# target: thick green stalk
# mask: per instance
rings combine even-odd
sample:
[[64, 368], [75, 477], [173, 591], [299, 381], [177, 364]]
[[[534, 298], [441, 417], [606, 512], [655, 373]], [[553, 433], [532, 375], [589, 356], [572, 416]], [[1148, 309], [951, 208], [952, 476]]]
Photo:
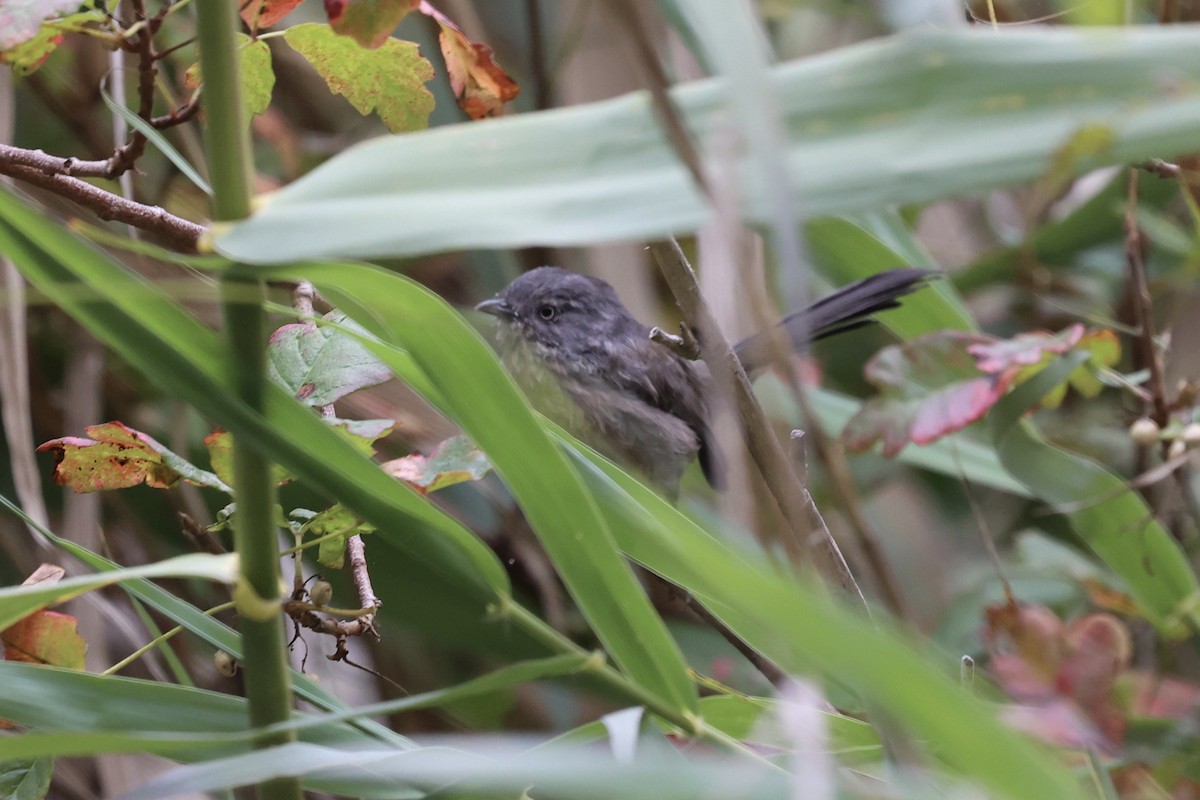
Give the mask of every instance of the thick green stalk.
[[[245, 689], [251, 726], [260, 727], [287, 721], [291, 715], [291, 691], [281, 614], [276, 603], [281, 591], [275, 514], [276, 494], [269, 461], [241, 440], [235, 438], [233, 460], [237, 511], [234, 522], [235, 544], [240, 561], [239, 587], [235, 598], [239, 611], [244, 653]], [[251, 155], [248, 128], [243, 118], [235, 29], [238, 22], [234, 0], [207, 0], [197, 5], [198, 37], [203, 78], [203, 102], [207, 117], [205, 143], [214, 196], [215, 217], [219, 220], [236, 220], [250, 214]], [[251, 407], [262, 407], [267, 333], [264, 308], [265, 286], [260, 282], [225, 277], [221, 285], [222, 305], [232, 373], [239, 397]], [[296, 779], [280, 779], [259, 786], [261, 800], [298, 800], [302, 796]], [[286, 731], [260, 740], [259, 747], [293, 741], [296, 734]]]

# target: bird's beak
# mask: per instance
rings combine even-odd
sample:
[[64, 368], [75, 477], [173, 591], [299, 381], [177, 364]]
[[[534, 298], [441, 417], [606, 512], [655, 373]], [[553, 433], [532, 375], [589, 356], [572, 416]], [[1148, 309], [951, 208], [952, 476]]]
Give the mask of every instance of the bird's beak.
[[515, 311], [507, 301], [499, 297], [494, 297], [480, 303], [475, 306], [475, 310], [498, 317], [505, 320], [511, 320], [515, 319], [516, 315]]

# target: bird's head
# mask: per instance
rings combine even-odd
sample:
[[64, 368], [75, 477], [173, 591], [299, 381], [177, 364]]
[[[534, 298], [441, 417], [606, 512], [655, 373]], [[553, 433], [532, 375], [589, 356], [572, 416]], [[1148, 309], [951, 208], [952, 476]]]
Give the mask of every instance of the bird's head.
[[496, 296], [477, 305], [476, 310], [495, 316], [503, 322], [502, 329], [535, 345], [546, 355], [568, 356], [580, 352], [598, 337], [610, 335], [615, 326], [626, 324], [631, 319], [610, 285], [603, 280], [573, 273], [557, 267], [541, 267], [523, 274]]

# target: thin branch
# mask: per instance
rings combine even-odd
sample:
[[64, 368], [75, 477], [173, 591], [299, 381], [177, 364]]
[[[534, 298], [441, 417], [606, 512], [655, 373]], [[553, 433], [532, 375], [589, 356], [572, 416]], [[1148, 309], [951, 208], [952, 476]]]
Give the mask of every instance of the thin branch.
[[1155, 344], [1151, 308], [1151, 301], [1144, 264], [1143, 241], [1136, 219], [1136, 212], [1138, 196], [1139, 174], [1136, 169], [1129, 169], [1127, 205], [1123, 220], [1125, 232], [1125, 251], [1130, 283], [1130, 296], [1135, 314], [1138, 336], [1138, 345], [1149, 372], [1149, 388], [1151, 395], [1152, 417], [1160, 427], [1165, 427], [1169, 421], [1169, 402], [1167, 396], [1164, 368], [1159, 350]]
[[697, 333], [703, 356], [718, 387], [727, 388], [735, 399], [750, 453], [792, 531], [800, 538], [803, 547], [820, 575], [841, 587], [865, 606], [866, 602], [837, 545], [775, 435], [730, 342], [725, 338], [699, 289], [695, 274], [678, 243], [672, 239], [671, 244], [654, 244], [651, 249], [688, 325]]
[[653, 109], [674, 150], [688, 170], [697, 188], [706, 197], [712, 197], [712, 189], [699, 152], [676, 105], [669, 96], [669, 83], [655, 49], [638, 14], [638, 4], [629, 0], [623, 0], [615, 4], [616, 16], [626, 26], [639, 58], [647, 71], [647, 85], [653, 100]]
[[[1160, 428], [1165, 428], [1170, 421], [1172, 403], [1168, 396], [1162, 353], [1156, 344], [1151, 305], [1151, 300], [1145, 268], [1142, 236], [1136, 218], [1138, 200], [1139, 172], [1135, 167], [1128, 170], [1128, 193], [1123, 223], [1125, 235], [1125, 250], [1130, 286], [1129, 292], [1135, 315], [1138, 347], [1149, 371], [1148, 389], [1150, 393], [1152, 417]], [[1200, 504], [1193, 492], [1190, 467], [1185, 465], [1173, 473], [1179, 487], [1181, 499], [1193, 524], [1200, 529]], [[1162, 456], [1169, 457], [1165, 442], [1162, 446]]]
[[96, 213], [101, 219], [128, 224], [158, 236], [167, 246], [179, 252], [188, 253], [197, 252], [197, 243], [205, 227], [169, 213], [160, 207], [146, 205], [126, 199], [74, 177], [47, 171], [20, 163], [8, 157], [10, 152], [37, 153], [51, 160], [62, 161], [36, 151], [23, 151], [0, 144], [0, 173], [21, 181], [47, 190], [79, 204]]

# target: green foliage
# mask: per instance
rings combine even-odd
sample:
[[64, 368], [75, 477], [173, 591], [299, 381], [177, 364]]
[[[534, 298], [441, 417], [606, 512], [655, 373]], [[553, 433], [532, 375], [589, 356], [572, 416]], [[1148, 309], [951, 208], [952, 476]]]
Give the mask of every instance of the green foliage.
[[349, 38], [337, 35], [326, 26], [315, 24], [303, 24], [288, 28], [286, 38], [289, 44], [309, 61], [335, 93], [343, 95], [362, 114], [377, 113], [389, 130], [398, 133], [423, 129], [433, 108], [433, 98], [423, 85], [433, 77], [433, 68], [419, 53], [416, 44], [388, 38], [375, 49], [368, 49]]
[[[1029, 303], [998, 322], [994, 296], [969, 306], [957, 289], [983, 286], [1053, 304], [1088, 296], [1089, 282], [1121, 283], [1143, 256], [1157, 280], [1187, 282], [1197, 254], [1196, 203], [1173, 184], [1113, 178], [1065, 214], [1050, 211], [1084, 171], [1192, 148], [1200, 111], [1199, 33], [1189, 28], [951, 30], [901, 33], [775, 65], [752, 8], [663, 3], [668, 23], [716, 78], [671, 90], [718, 196], [704, 197], [644, 93], [482, 124], [427, 130], [433, 70], [414, 44], [390, 36], [397, 20], [418, 7], [453, 38], [450, 89], [473, 117], [497, 113], [517, 89], [482, 46], [424, 2], [326, 2], [330, 25], [305, 22], [276, 32], [296, 3], [258, 2], [241, 9], [252, 34], [235, 44], [200, 30], [210, 82], [201, 95], [244, 100], [203, 107], [210, 157], [202, 165], [189, 138], [160, 132], [185, 105], [152, 93], [165, 118], [103, 102], [159, 151], [166, 207], [179, 211], [212, 174], [220, 218], [239, 216], [250, 177], [279, 180], [306, 172], [320, 138], [275, 107], [255, 125], [260, 176], [245, 171], [235, 116], [270, 109], [275, 77], [267, 37], [280, 36], [361, 114], [377, 114], [395, 135], [350, 148], [282, 188], [249, 219], [212, 226], [202, 243], [241, 263], [187, 260], [218, 271], [228, 343], [136, 259], [164, 253], [132, 241], [117, 257], [83, 241], [17, 193], [0, 189], [0, 252], [46, 298], [168, 397], [205, 418], [163, 442], [121, 422], [53, 434], [62, 481], [77, 489], [206, 487], [197, 498], [240, 526], [235, 555], [170, 557], [152, 536], [151, 564], [124, 568], [21, 517], [33, 533], [96, 570], [56, 582], [0, 588], [0, 632], [11, 647], [38, 638], [20, 629], [51, 605], [114, 585], [180, 628], [161, 635], [150, 623], [145, 651], [175, 647], [182, 685], [25, 663], [0, 662], [0, 717], [29, 729], [4, 740], [0, 790], [20, 798], [47, 795], [53, 758], [146, 751], [188, 764], [134, 789], [130, 799], [258, 785], [267, 797], [294, 797], [300, 789], [346, 796], [729, 797], [842, 796], [1059, 798], [1161, 796], [1189, 790], [1200, 745], [1183, 711], [1200, 703], [1188, 651], [1199, 628], [1194, 527], [1164, 513], [1149, 485], [1174, 473], [1200, 438], [1187, 383], [1165, 398], [1154, 369], [1134, 369], [1157, 345], [1149, 328], [1127, 349], [1114, 331], [1067, 324], [1111, 314], [1109, 301], [1067, 306], [1067, 323]], [[885, 396], [866, 401], [845, 390], [805, 388], [799, 398], [780, 371], [757, 386], [781, 431], [821, 420], [837, 434], [808, 478], [812, 511], [842, 503], [855, 529], [879, 528], [885, 541], [856, 540], [875, 571], [895, 565], [918, 612], [864, 608], [781, 563], [777, 538], [752, 542], [742, 526], [773, 534], [770, 500], [736, 517], [689, 493], [678, 508], [535, 412], [484, 340], [440, 293], [398, 271], [338, 259], [414, 257], [403, 269], [465, 299], [481, 294], [446, 250], [588, 244], [756, 224], [768, 235], [766, 287], [793, 304], [807, 289], [798, 230], [822, 275], [839, 284], [901, 263], [936, 268], [907, 205], [980, 196], [1022, 181], [1019, 221], [989, 222], [968, 267], [880, 316], [902, 343], [881, 350], [866, 371]], [[411, 696], [352, 707], [285, 661], [283, 637], [253, 635], [255, 622], [279, 623], [279, 607], [297, 624], [332, 633], [333, 660], [369, 655], [382, 676], [417, 687]], [[734, 675], [725, 662], [740, 655], [651, 602], [663, 580], [681, 588], [729, 634], [805, 685], [774, 689]], [[23, 4], [20, 37], [0, 40], [6, 58], [32, 68], [68, 23], [108, 38], [124, 23], [51, 4]], [[1139, 477], [1086, 434], [1126, 428], [1090, 411], [1127, 407], [1132, 399], [1157, 418]], [[365, 534], [367, 566], [402, 563], [398, 571], [369, 570], [382, 596], [403, 571], [412, 603], [340, 603], [348, 540]], [[877, 440], [909, 466], [912, 507], [858, 499], [901, 470], [870, 455], [825, 479], [828, 451]], [[373, 719], [436, 709], [462, 730], [537, 728], [536, 739], [463, 735], [419, 745]], [[316, 316], [311, 299], [267, 331], [265, 285], [309, 281], [335, 310]], [[970, 562], [949, 533], [1004, 526], [993, 562]], [[217, 649], [246, 664], [242, 698], [193, 657]], [[276, 594], [279, 531], [296, 536], [295, 582]], [[153, 24], [187, 42], [194, 9], [183, 3]], [[709, 261], [704, 276], [748, 286], [762, 275]], [[235, 605], [244, 637], [215, 616], [212, 584]], [[137, 405], [138, 425], [165, 437], [173, 424]], [[156, 76], [164, 88], [195, 56], [187, 47]], [[937, 528], [947, 552], [929, 559], [920, 528]], [[306, 554], [324, 568], [320, 593], [303, 580]], [[204, 433], [213, 473], [190, 463]], [[71, 645], [64, 659], [79, 667], [83, 639], [54, 634]], [[408, 394], [380, 411], [393, 376]], [[1076, 20], [1102, 22], [1117, 6], [1104, 3]], [[204, 578], [190, 587], [154, 585], [151, 578]], [[287, 719], [292, 694], [316, 707]], [[280, 667], [264, 688], [263, 652]], [[978, 673], [959, 668], [963, 655], [981, 658]], [[607, 738], [620, 760], [587, 745]], [[1060, 334], [1028, 333], [1027, 317]], [[853, 338], [838, 359], [858, 360]], [[262, 716], [264, 696], [284, 713]]]

